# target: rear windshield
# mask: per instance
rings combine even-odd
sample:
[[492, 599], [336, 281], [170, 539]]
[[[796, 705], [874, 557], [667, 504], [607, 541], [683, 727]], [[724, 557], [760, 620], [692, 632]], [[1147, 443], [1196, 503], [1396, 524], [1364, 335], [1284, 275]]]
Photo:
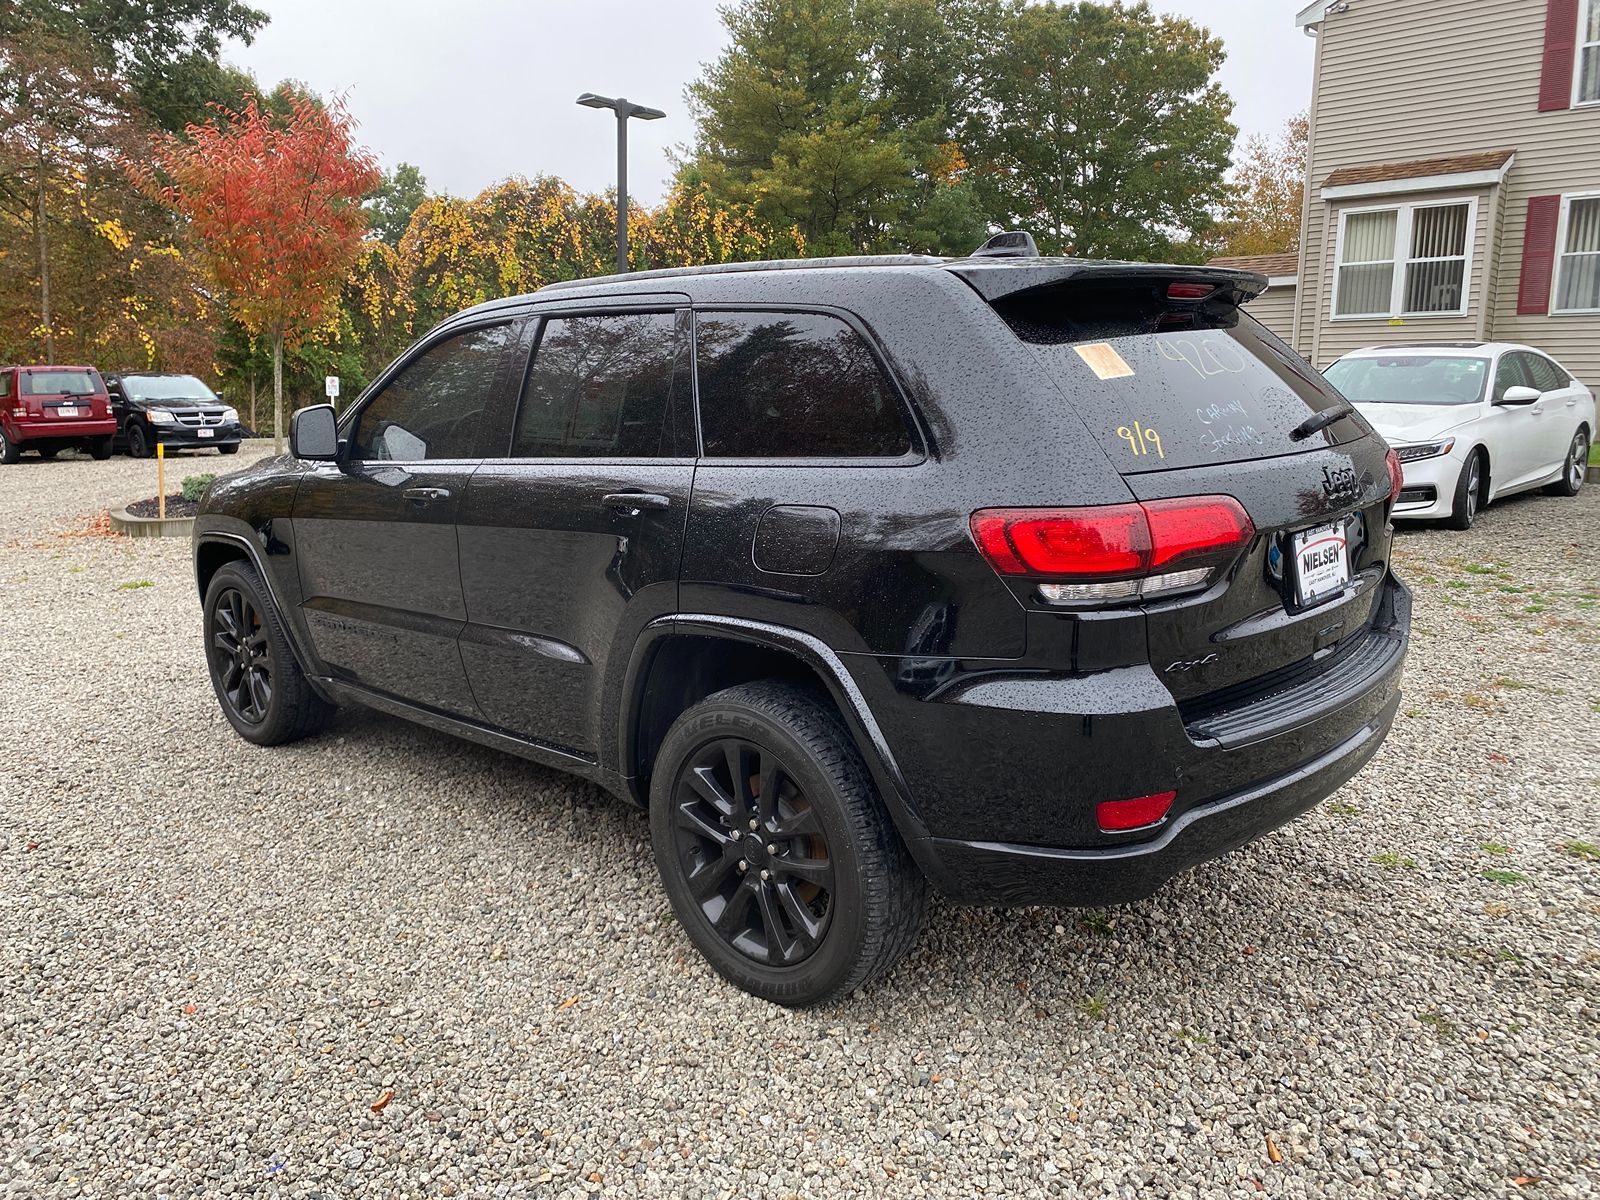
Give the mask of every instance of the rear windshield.
[[86, 395], [93, 394], [101, 390], [99, 380], [93, 372], [82, 370], [24, 371], [21, 376], [20, 391], [22, 395], [58, 395], [63, 394]]
[[1404, 356], [1346, 358], [1335, 362], [1326, 372], [1327, 380], [1354, 403], [1461, 405], [1478, 403], [1483, 397], [1488, 376], [1489, 359], [1473, 356]]
[[123, 387], [130, 398], [138, 401], [161, 400], [182, 400], [215, 401], [215, 394], [199, 379], [188, 375], [154, 376], [127, 375], [122, 377]]
[[1317, 412], [1342, 403], [1342, 398], [1304, 359], [1252, 317], [1230, 304], [1202, 306], [1171, 304], [1147, 291], [1078, 286], [1040, 294], [1030, 293], [996, 307], [1071, 402], [1119, 470], [1126, 474], [1242, 461], [1304, 452], [1363, 437], [1370, 428], [1356, 415], [1297, 441], [1289, 433]]

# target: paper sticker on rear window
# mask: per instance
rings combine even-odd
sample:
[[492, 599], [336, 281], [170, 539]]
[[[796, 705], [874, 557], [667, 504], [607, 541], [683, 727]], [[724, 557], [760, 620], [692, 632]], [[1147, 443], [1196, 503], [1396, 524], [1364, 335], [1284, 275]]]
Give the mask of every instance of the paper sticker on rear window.
[[1134, 370], [1109, 343], [1096, 343], [1074, 345], [1073, 348], [1079, 356], [1090, 368], [1100, 380], [1106, 380], [1134, 376]]

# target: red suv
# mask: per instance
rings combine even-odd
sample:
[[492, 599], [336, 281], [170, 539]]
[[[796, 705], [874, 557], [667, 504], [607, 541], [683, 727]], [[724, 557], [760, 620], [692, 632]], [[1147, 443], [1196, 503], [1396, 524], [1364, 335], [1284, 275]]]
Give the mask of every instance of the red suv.
[[106, 387], [98, 372], [90, 366], [0, 366], [0, 463], [16, 463], [24, 449], [36, 449], [43, 458], [52, 458], [62, 448], [75, 447], [88, 450], [98, 460], [110, 458], [116, 425]]

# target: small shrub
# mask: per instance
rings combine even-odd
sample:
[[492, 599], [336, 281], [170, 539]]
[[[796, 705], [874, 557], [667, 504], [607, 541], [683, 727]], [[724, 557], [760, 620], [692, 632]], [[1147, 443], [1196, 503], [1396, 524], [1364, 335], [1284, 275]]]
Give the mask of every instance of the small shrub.
[[1491, 882], [1506, 885], [1512, 885], [1526, 881], [1527, 876], [1517, 871], [1498, 869], [1485, 869], [1479, 873], [1485, 879]]
[[181, 485], [181, 494], [186, 501], [198, 502], [205, 492], [207, 488], [217, 477], [215, 473], [206, 473], [183, 477]]

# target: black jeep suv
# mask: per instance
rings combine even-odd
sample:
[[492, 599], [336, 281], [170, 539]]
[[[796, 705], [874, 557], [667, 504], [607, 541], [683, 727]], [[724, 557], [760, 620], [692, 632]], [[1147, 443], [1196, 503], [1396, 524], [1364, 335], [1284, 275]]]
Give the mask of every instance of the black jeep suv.
[[664, 886], [687, 935], [724, 976], [752, 993], [794, 1006], [835, 998], [884, 972], [914, 944], [929, 888], [977, 904], [1105, 904], [1145, 897], [1171, 875], [1291, 820], [1348, 780], [1379, 748], [1398, 706], [1411, 603], [1388, 563], [1399, 466], [1384, 443], [1312, 367], [1240, 308], [1266, 281], [1221, 269], [977, 255], [960, 261], [907, 256], [660, 271], [560, 285], [464, 311], [424, 337], [336, 419], [328, 405], [294, 413], [291, 453], [214, 483], [195, 523], [194, 552], [211, 676], [225, 716], [246, 740], [279, 744], [323, 729], [337, 704], [363, 704], [591, 779], [647, 811]]

